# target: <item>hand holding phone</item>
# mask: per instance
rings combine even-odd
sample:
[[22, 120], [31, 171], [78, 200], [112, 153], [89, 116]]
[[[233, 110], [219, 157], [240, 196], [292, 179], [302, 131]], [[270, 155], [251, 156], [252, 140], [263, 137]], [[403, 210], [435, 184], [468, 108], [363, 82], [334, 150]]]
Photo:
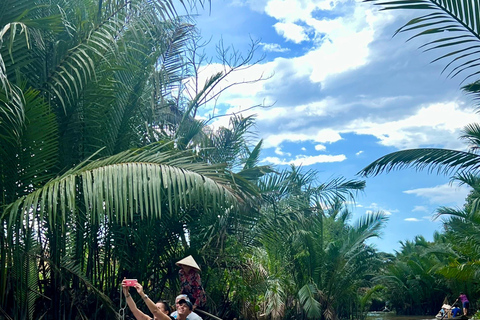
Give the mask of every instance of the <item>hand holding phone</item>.
[[136, 285], [137, 281], [137, 279], [127, 279], [123, 280], [123, 281], [125, 285], [126, 286], [130, 287], [134, 287]]

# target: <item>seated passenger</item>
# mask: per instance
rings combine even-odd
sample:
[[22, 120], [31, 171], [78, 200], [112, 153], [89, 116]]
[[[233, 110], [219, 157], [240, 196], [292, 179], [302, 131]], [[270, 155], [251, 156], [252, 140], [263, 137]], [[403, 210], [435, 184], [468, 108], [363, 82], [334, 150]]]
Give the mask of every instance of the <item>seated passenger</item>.
[[452, 310], [452, 315], [453, 317], [457, 317], [462, 311], [459, 307], [455, 306]]
[[[179, 303], [183, 300], [190, 304], [191, 306], [191, 303], [187, 295], [183, 294], [181, 294], [177, 296], [175, 300], [175, 305], [177, 309], [177, 311], [174, 311], [171, 315], [172, 318], [177, 319]], [[187, 320], [202, 320], [202, 318], [196, 313], [192, 311], [188, 314]]]

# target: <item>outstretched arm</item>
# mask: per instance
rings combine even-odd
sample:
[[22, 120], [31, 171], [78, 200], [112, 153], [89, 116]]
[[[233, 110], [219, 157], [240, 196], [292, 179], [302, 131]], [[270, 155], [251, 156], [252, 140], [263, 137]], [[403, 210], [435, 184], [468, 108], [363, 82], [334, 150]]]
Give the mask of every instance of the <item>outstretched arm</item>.
[[163, 313], [153, 301], [144, 293], [143, 288], [139, 283], [136, 283], [134, 287], [145, 302], [145, 303], [154, 316], [154, 319], [167, 320], [171, 320], [171, 319], [167, 314]]
[[129, 289], [130, 288], [125, 285], [124, 281], [122, 281], [122, 289], [127, 303], [129, 308], [137, 320], [152, 320], [152, 318], [147, 315], [137, 308], [136, 304], [133, 299], [129, 293]]

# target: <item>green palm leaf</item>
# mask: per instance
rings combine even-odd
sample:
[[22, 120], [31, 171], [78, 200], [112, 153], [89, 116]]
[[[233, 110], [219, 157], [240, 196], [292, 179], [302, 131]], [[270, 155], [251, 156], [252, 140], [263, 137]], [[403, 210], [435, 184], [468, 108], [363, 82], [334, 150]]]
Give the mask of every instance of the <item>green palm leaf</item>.
[[374, 176], [384, 172], [408, 168], [414, 168], [418, 170], [422, 170], [426, 169], [430, 172], [435, 172], [445, 174], [455, 171], [460, 172], [467, 170], [474, 172], [479, 171], [480, 160], [480, 156], [473, 153], [454, 150], [430, 148], [422, 148], [416, 149], [404, 150], [388, 154], [378, 159], [357, 173], [363, 176]]
[[317, 289], [312, 283], [304, 285], [299, 291], [298, 294], [300, 302], [309, 318], [321, 318], [321, 304], [314, 298], [317, 294]]
[[365, 186], [365, 181], [351, 179], [350, 181], [343, 177], [338, 177], [329, 180], [326, 182], [321, 184], [317, 187], [313, 187], [311, 190], [312, 196], [311, 198], [313, 203], [317, 204], [326, 204], [330, 206], [340, 199], [341, 201], [345, 201], [348, 199], [354, 199], [355, 194], [360, 191], [364, 190]]
[[469, 147], [471, 151], [475, 152], [476, 151], [480, 148], [480, 124], [476, 123], [473, 123], [468, 125], [463, 128], [463, 133], [460, 137], [460, 139], [465, 140], [468, 144]]
[[74, 261], [67, 257], [64, 257], [58, 266], [53, 265], [50, 260], [50, 263], [55, 271], [60, 273], [64, 270], [63, 275], [71, 275], [81, 281], [88, 289], [92, 291], [95, 295], [102, 303], [105, 308], [113, 315], [119, 316], [116, 311], [116, 307], [110, 298], [95, 287], [87, 277], [84, 273], [79, 265]]
[[385, 225], [388, 220], [388, 216], [381, 212], [376, 212], [365, 215], [361, 218], [358, 221], [354, 226], [351, 233], [350, 238], [350, 245], [357, 248], [368, 239], [375, 237], [380, 237], [380, 231]]
[[433, 61], [449, 58], [451, 61], [447, 66], [452, 68], [449, 76], [453, 77], [468, 71], [464, 80], [479, 74], [480, 70], [480, 64], [475, 63], [478, 59], [478, 55], [480, 48], [480, 4], [477, 0], [472, 1], [468, 0], [393, 0], [389, 1], [379, 0], [365, 0], [365, 2], [371, 2], [381, 7], [381, 10], [392, 10], [405, 9], [424, 10], [429, 13], [413, 19], [397, 30], [395, 34], [406, 32], [412, 32], [415, 34], [408, 39], [410, 40], [417, 37], [424, 36], [438, 35], [435, 40], [430, 41], [420, 47], [426, 50], [450, 49], [454, 50]]
[[[42, 187], [10, 204], [4, 211], [3, 218], [8, 217], [10, 225], [18, 219], [22, 221], [25, 214], [31, 210], [37, 211], [40, 215], [47, 214], [50, 224], [65, 223], [67, 214], [75, 213], [80, 194], [83, 198], [87, 209], [91, 213], [93, 221], [101, 221], [106, 214], [109, 220], [125, 223], [132, 220], [133, 215], [137, 214], [160, 218], [165, 207], [170, 214], [184, 206], [209, 206], [217, 210], [234, 206], [239, 200], [228, 179], [217, 174], [225, 168], [220, 165], [208, 165], [192, 162], [193, 157], [165, 151], [165, 144], [138, 150], [130, 150], [111, 157], [81, 164], [49, 182]], [[148, 195], [153, 195], [154, 202], [146, 201]], [[117, 187], [110, 191], [112, 181]], [[187, 185], [194, 187], [186, 189]], [[79, 191], [78, 185], [83, 186]]]

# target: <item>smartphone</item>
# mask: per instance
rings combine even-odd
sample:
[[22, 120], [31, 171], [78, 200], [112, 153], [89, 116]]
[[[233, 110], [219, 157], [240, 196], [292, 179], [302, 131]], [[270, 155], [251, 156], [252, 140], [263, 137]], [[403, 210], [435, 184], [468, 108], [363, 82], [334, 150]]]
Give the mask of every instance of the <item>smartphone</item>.
[[135, 286], [136, 282], [137, 284], [137, 279], [125, 279], [124, 281], [125, 285], [131, 287]]

